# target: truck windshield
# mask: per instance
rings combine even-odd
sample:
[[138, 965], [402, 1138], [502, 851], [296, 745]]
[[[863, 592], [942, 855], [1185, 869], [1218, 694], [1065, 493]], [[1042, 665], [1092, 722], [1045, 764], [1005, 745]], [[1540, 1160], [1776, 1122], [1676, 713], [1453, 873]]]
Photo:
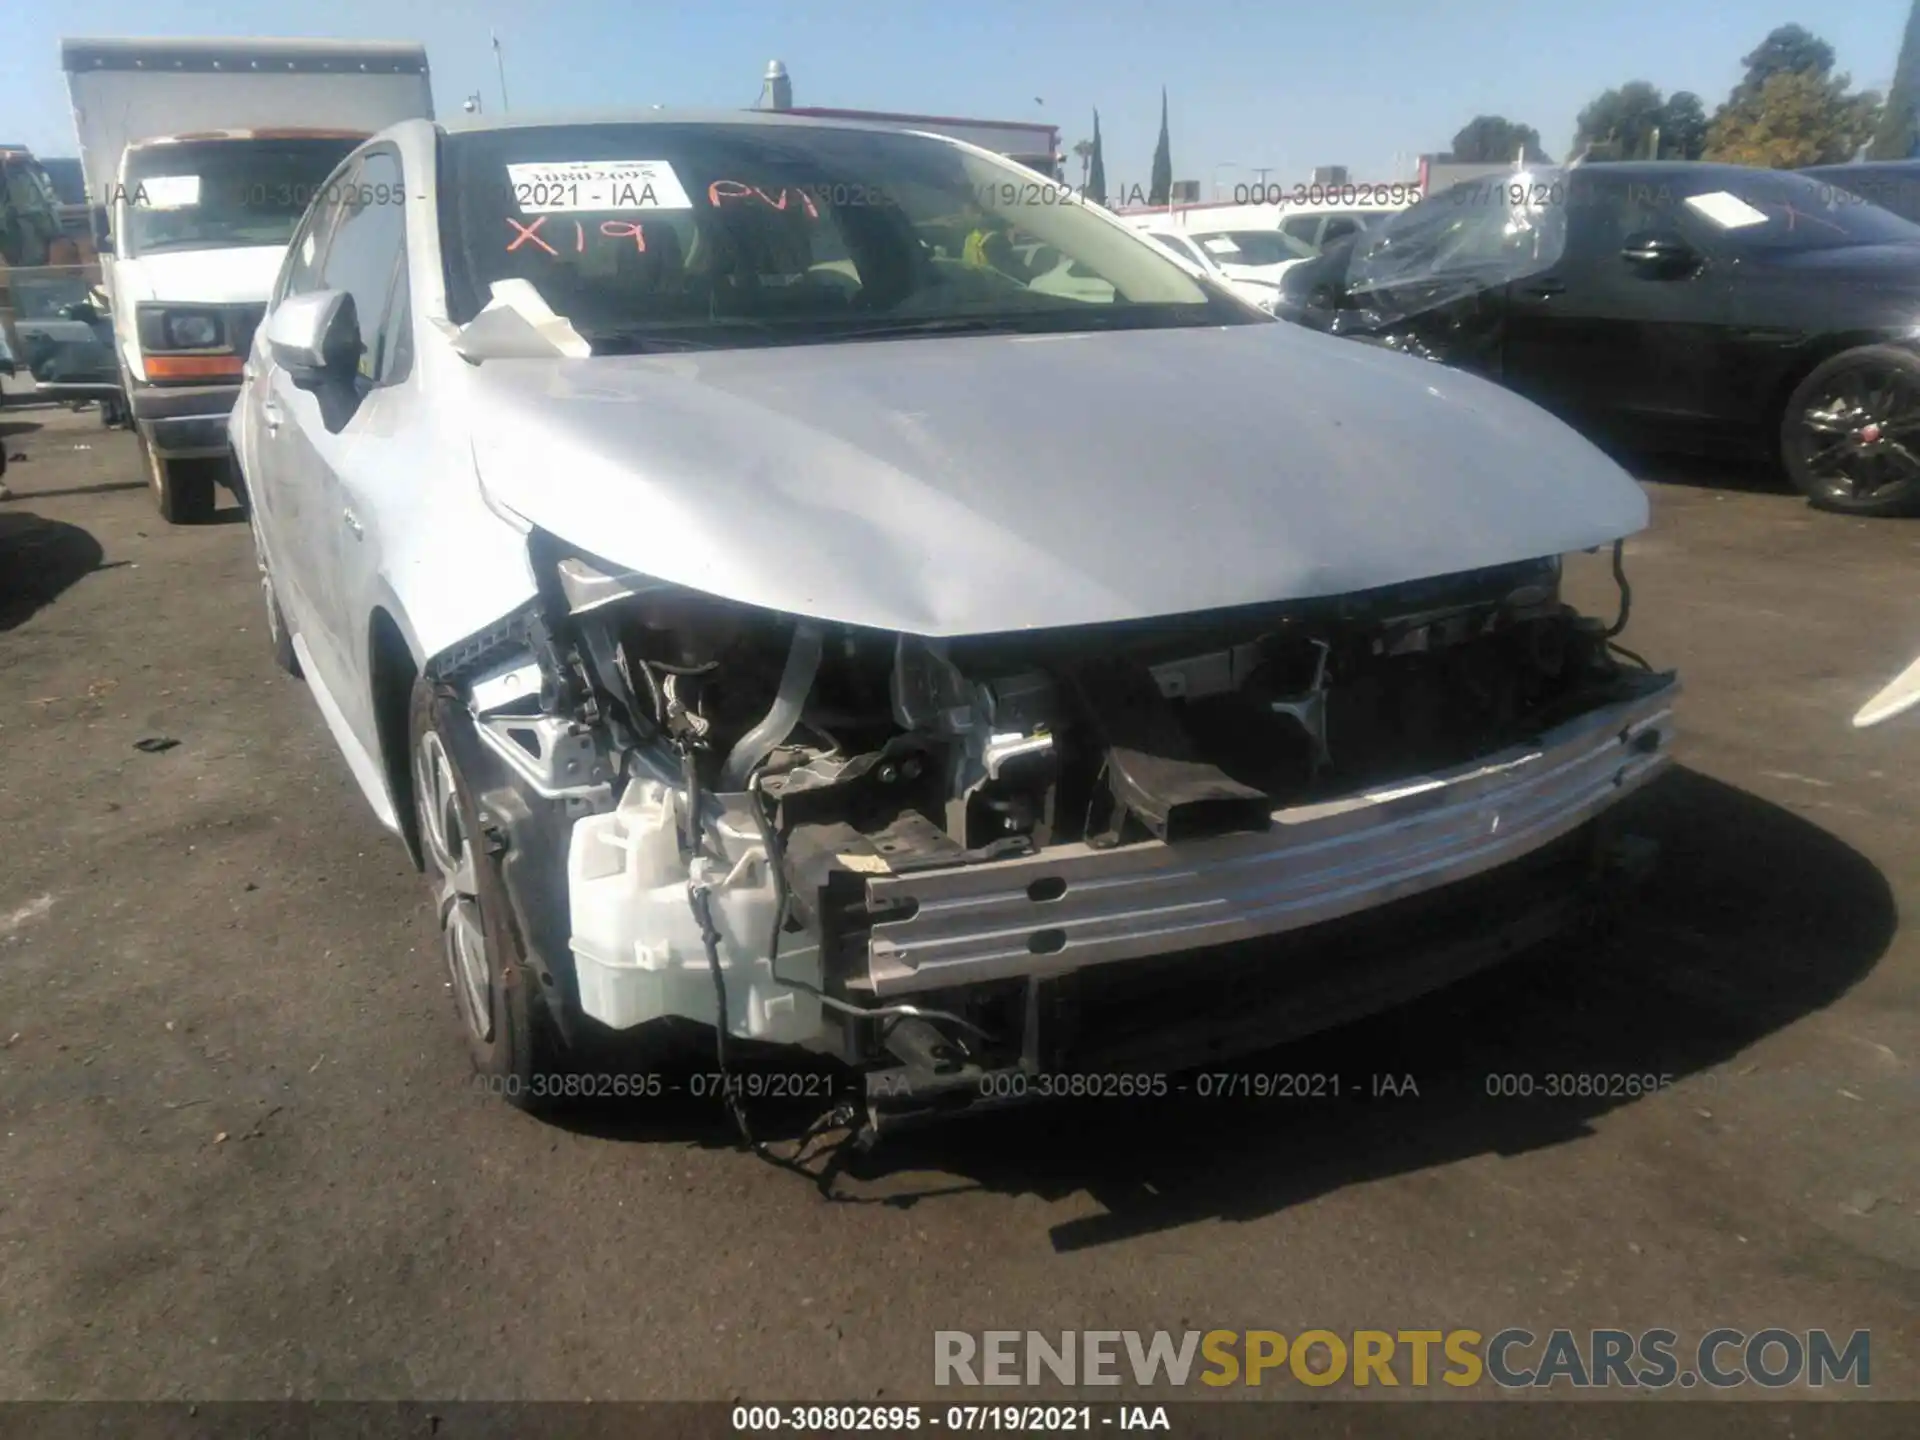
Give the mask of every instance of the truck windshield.
[[[998, 331], [1036, 332], [1250, 323], [1264, 318], [1208, 287], [1054, 181], [935, 139], [898, 132], [795, 124], [662, 122], [653, 124], [528, 126], [455, 134], [445, 142], [439, 187], [451, 314], [458, 324], [472, 318], [502, 281], [524, 281], [600, 353], [815, 342]], [[1040, 284], [1030, 259], [1040, 245], [1075, 266], [1088, 285]]]
[[359, 143], [353, 137], [280, 139], [247, 138], [162, 143], [129, 151], [120, 192], [114, 199], [125, 202], [123, 253], [130, 256], [169, 250], [283, 246], [337, 164]]

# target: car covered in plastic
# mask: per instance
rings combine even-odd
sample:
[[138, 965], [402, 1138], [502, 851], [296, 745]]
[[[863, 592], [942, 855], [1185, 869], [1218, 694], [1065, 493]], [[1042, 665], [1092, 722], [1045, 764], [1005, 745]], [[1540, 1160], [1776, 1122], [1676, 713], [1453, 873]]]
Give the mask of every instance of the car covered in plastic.
[[1524, 171], [1461, 182], [1287, 273], [1276, 313], [1317, 329], [1410, 351], [1495, 378], [1599, 438], [1643, 449], [1691, 451], [1778, 462], [1799, 490], [1819, 507], [1866, 517], [1920, 513], [1920, 351], [1913, 320], [1920, 307], [1920, 226], [1824, 180], [1788, 172], [1693, 162], [1632, 162]]

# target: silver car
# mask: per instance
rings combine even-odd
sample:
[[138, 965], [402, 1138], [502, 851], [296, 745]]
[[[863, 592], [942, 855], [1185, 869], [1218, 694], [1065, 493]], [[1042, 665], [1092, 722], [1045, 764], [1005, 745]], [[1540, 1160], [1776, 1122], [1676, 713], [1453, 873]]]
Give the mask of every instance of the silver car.
[[[304, 678], [378, 819], [402, 837], [430, 880], [452, 988], [475, 1063], [492, 1087], [526, 1107], [580, 1094], [653, 1094], [667, 1037], [697, 1026], [724, 1076], [783, 1052], [840, 1078], [864, 1127], [1044, 1094], [1166, 1094], [1170, 1076], [1392, 1003], [1546, 939], [1594, 911], [1617, 868], [1613, 808], [1668, 764], [1676, 680], [1621, 654], [1619, 543], [1649, 519], [1639, 486], [1563, 423], [1491, 383], [1270, 320], [1182, 267], [1109, 214], [979, 148], [880, 126], [753, 114], [649, 114], [640, 120], [407, 122], [366, 142], [331, 179], [294, 237], [231, 422], [278, 661]], [[1560, 599], [1561, 555], [1614, 546], [1620, 619], [1584, 618]], [[1101, 287], [1037, 292], [1008, 261], [1008, 234], [1049, 246]]]

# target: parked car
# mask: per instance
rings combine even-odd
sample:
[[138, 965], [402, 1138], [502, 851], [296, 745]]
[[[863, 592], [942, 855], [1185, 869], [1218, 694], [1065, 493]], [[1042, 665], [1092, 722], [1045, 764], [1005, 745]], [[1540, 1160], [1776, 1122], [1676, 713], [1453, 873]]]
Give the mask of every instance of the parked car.
[[[624, 123], [404, 122], [355, 150], [295, 232], [231, 420], [277, 661], [302, 675], [376, 816], [404, 838], [430, 881], [452, 989], [475, 1065], [509, 1099], [533, 1107], [580, 1091], [557, 1079], [612, 1044], [630, 1080], [668, 1027], [701, 1024], [725, 1072], [745, 1039], [835, 1058], [861, 1077], [867, 1127], [1045, 1093], [1047, 1075], [1082, 1074], [1098, 1094], [1253, 1050], [1432, 988], [1575, 925], [1624, 874], [1616, 807], [1667, 765], [1677, 680], [1619, 657], [1612, 626], [1560, 600], [1560, 556], [1612, 544], [1647, 524], [1646, 496], [1614, 462], [1544, 411], [1481, 380], [1284, 326], [1201, 282], [1113, 216], [979, 148], [878, 126], [752, 113], [695, 119], [664, 112]], [[958, 213], [1042, 240], [1106, 285], [1098, 298], [1052, 295], [930, 245], [927, 220]]]
[[[1311, 258], [1318, 253], [1316, 249], [1278, 229], [1246, 229], [1211, 230], [1190, 225], [1186, 233], [1219, 259], [1224, 267], [1235, 265], [1252, 268], [1276, 275], [1301, 260]], [[1215, 242], [1226, 242], [1227, 249], [1216, 248]]]
[[99, 402], [105, 414], [117, 414], [122, 404], [114, 339], [106, 299], [99, 291], [97, 267], [65, 266], [11, 271], [10, 279], [23, 360], [34, 380], [36, 396], [55, 400]]
[[1920, 222], [1920, 160], [1860, 162], [1804, 168], [1801, 173], [1911, 221]]
[[1230, 241], [1211, 236], [1190, 235], [1182, 229], [1160, 220], [1136, 220], [1131, 223], [1141, 233], [1199, 269], [1217, 284], [1270, 314], [1278, 300], [1280, 276], [1288, 268], [1284, 265], [1268, 267], [1227, 263], [1225, 257], [1237, 252]]
[[1376, 228], [1394, 215], [1403, 212], [1411, 202], [1410, 196], [1407, 204], [1387, 201], [1345, 204], [1333, 201], [1286, 206], [1276, 223], [1279, 232], [1305, 248], [1309, 254], [1317, 254], [1329, 246]]
[[1188, 230], [1187, 235], [1230, 280], [1250, 280], [1275, 287], [1289, 268], [1312, 256], [1313, 252], [1277, 231], [1260, 232]]
[[1598, 435], [1652, 447], [1731, 452], [1780, 459], [1795, 485], [1818, 506], [1864, 516], [1920, 510], [1920, 368], [1913, 319], [1920, 297], [1920, 226], [1803, 175], [1709, 163], [1594, 164], [1462, 183], [1288, 273], [1278, 314], [1313, 327], [1415, 351], [1488, 375]]

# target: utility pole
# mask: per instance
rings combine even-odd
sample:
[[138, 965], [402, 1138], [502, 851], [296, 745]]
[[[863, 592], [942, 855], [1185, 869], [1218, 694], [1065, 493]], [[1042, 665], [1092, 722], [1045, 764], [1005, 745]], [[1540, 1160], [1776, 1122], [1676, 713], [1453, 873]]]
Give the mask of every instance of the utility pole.
[[490, 31], [491, 44], [495, 55], [500, 89], [502, 98], [502, 113], [507, 113], [510, 108], [508, 101], [502, 48], [497, 33]]

